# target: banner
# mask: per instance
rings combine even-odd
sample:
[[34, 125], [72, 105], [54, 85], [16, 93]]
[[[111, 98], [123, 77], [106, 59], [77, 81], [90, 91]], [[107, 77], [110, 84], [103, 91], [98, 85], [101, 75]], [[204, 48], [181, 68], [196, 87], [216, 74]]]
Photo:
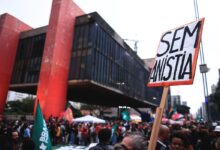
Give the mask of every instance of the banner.
[[63, 118], [69, 122], [70, 123], [74, 122], [73, 121], [73, 114], [71, 108], [68, 107], [65, 112]]
[[38, 100], [37, 104], [36, 115], [35, 113], [34, 122], [32, 138], [35, 144], [35, 149], [38, 150], [51, 150], [52, 148], [49, 134], [46, 123], [43, 117], [39, 102]]
[[124, 110], [121, 114], [122, 114], [122, 119], [126, 121], [130, 121], [131, 120], [129, 111], [128, 110]]
[[162, 36], [159, 44], [155, 62], [154, 66], [151, 71], [148, 86], [166, 86], [186, 84], [192, 84], [194, 78], [196, 65], [199, 51], [200, 43], [204, 21], [204, 18], [185, 25], [175, 29], [165, 32]]

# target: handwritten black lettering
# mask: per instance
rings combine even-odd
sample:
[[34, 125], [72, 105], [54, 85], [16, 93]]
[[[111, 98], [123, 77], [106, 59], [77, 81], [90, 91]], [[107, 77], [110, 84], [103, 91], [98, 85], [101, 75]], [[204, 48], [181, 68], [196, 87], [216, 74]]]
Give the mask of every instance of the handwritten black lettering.
[[174, 56], [176, 57], [176, 63], [174, 71], [173, 80], [177, 79], [176, 78], [176, 73], [179, 63], [179, 61], [180, 57], [184, 54], [178, 54]]
[[[185, 76], [188, 75], [190, 80], [192, 77], [192, 54], [189, 54], [189, 55], [185, 64], [184, 69], [180, 77], [180, 79], [184, 79]], [[188, 72], [187, 70], [188, 67]]]
[[183, 50], [185, 42], [186, 36], [186, 34], [190, 36], [188, 37], [192, 37], [196, 31], [196, 36], [194, 44], [194, 48], [196, 48], [198, 45], [199, 34], [200, 32], [202, 21], [199, 21], [194, 28], [192, 32], [190, 30], [188, 26], [186, 26], [184, 30], [183, 39], [181, 45], [180, 50]]
[[178, 31], [183, 29], [185, 27], [181, 27], [181, 28], [176, 29], [174, 33], [172, 41], [171, 46], [169, 53], [173, 53], [178, 51], [178, 49], [174, 49], [173, 51], [173, 48], [175, 41], [179, 41], [178, 40], [182, 38], [180, 37], [176, 37], [176, 35]]
[[171, 34], [173, 32], [170, 31], [168, 32], [167, 32], [162, 36], [161, 41], [162, 43], [166, 43], [167, 47], [167, 49], [162, 53], [161, 54], [157, 53], [157, 57], [160, 57], [167, 53], [170, 47], [170, 45], [169, 41], [164, 40], [164, 38], [167, 34]]
[[201, 32], [203, 20], [198, 21], [185, 26], [183, 26], [174, 30], [171, 30], [162, 35], [160, 42], [159, 48], [155, 64], [151, 72], [150, 78], [150, 82], [152, 82], [159, 83], [158, 85], [162, 85], [160, 83], [167, 82], [168, 82], [171, 86], [173, 81], [179, 81], [177, 80], [184, 81], [190, 80], [193, 78], [194, 74], [193, 70], [192, 70], [195, 65], [196, 62], [194, 62], [196, 57], [194, 55], [197, 53], [195, 47], [196, 49], [199, 45], [200, 40], [199, 37]]
[[175, 57], [173, 56], [172, 56], [168, 58], [167, 63], [168, 64], [166, 64], [169, 69], [168, 74], [168, 76], [167, 77], [163, 76], [163, 80], [165, 81], [169, 80], [170, 77], [172, 72], [172, 66], [170, 60], [173, 59], [174, 61]]

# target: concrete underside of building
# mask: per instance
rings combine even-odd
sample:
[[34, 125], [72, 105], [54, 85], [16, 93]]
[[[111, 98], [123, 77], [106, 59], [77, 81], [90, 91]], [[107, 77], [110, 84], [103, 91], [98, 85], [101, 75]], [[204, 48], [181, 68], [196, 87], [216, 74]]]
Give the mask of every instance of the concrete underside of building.
[[[117, 89], [105, 86], [94, 81], [86, 80], [69, 80], [68, 83], [67, 99], [70, 100], [77, 102], [81, 102], [94, 105], [98, 105], [111, 107], [126, 106], [138, 108], [143, 108], [145, 107], [154, 108], [158, 105], [153, 103], [145, 100], [135, 99], [131, 97], [125, 95], [124, 93]], [[11, 84], [9, 89], [13, 91], [21, 92], [26, 93], [35, 94], [37, 89], [37, 84], [19, 84], [15, 85]]]

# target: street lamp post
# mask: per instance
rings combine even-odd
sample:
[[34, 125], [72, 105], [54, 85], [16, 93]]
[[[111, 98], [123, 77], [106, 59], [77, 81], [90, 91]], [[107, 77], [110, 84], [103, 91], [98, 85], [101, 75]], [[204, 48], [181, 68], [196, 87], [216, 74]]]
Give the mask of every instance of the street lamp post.
[[[209, 70], [205, 62], [203, 47], [203, 44], [201, 39], [200, 46], [200, 53], [199, 51], [200, 59], [200, 63], [201, 61], [200, 68], [200, 72], [202, 75], [203, 83], [204, 95], [205, 99], [206, 113], [206, 121], [209, 121], [207, 122], [211, 121], [211, 118], [209, 110], [209, 100], [208, 89], [207, 78], [206, 74]], [[194, 0], [194, 7], [196, 19], [197, 21], [199, 18], [199, 13], [197, 0]]]

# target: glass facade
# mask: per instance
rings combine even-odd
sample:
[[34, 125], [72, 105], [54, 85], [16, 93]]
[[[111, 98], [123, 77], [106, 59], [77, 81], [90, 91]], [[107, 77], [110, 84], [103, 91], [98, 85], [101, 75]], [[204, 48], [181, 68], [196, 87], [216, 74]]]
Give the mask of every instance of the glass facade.
[[11, 84], [15, 84], [32, 83], [37, 83], [38, 81], [40, 70], [41, 63], [43, 52], [44, 45], [46, 33], [41, 33], [41, 34], [25, 38], [20, 39], [17, 51], [16, 59], [15, 61], [14, 68], [11, 81]]
[[80, 16], [76, 18], [74, 38], [71, 61], [71, 66], [70, 71], [69, 80], [85, 79], [92, 80], [101, 84], [121, 90], [124, 94], [134, 98], [135, 97], [142, 100], [146, 99], [147, 94], [147, 90], [146, 85], [149, 73], [144, 67], [144, 63], [136, 54], [102, 18], [96, 13], [91, 13], [91, 14]]
[[[148, 88], [146, 85], [148, 79], [149, 73], [146, 69], [144, 63], [137, 55], [124, 41], [96, 12], [93, 13], [77, 17], [74, 29], [74, 35], [71, 57], [71, 62], [69, 72], [69, 80], [87, 80], [94, 81], [102, 85], [113, 88], [122, 92], [124, 95], [134, 99], [143, 100], [158, 104], [160, 102], [154, 100], [155, 97], [160, 100], [162, 89]], [[43, 52], [46, 35], [46, 28], [42, 29], [36, 29], [31, 31], [24, 36], [20, 38], [13, 72], [11, 82], [11, 84], [38, 83], [39, 76]]]

